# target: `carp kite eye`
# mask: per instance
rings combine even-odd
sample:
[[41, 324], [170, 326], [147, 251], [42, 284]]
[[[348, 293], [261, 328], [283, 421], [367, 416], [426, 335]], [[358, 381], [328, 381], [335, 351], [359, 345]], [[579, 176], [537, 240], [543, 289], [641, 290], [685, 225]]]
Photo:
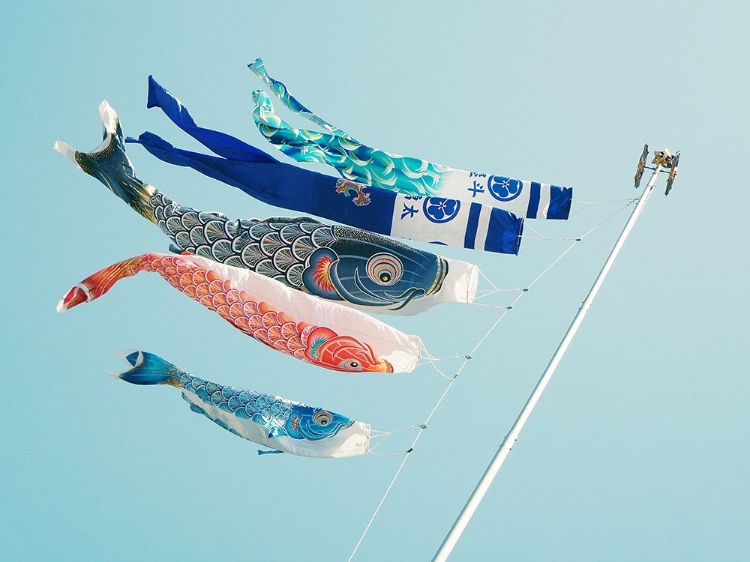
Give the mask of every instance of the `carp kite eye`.
[[318, 411], [313, 415], [312, 419], [317, 425], [324, 426], [328, 425], [332, 421], [333, 417], [330, 412], [324, 411]]
[[361, 371], [362, 367], [359, 361], [353, 359], [349, 360], [341, 361], [340, 366], [342, 369], [354, 371]]
[[387, 286], [392, 285], [399, 281], [403, 274], [403, 264], [397, 257], [390, 254], [382, 253], [373, 255], [367, 262], [366, 269], [368, 277], [378, 284]]

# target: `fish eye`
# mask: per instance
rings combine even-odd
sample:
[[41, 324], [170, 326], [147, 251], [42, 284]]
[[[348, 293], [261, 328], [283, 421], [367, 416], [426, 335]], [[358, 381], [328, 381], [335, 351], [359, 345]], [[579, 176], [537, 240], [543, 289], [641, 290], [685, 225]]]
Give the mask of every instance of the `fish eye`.
[[326, 426], [331, 423], [333, 417], [330, 412], [324, 411], [319, 411], [314, 414], [312, 418], [314, 422], [318, 425], [322, 426]]
[[394, 284], [401, 279], [404, 270], [402, 262], [394, 255], [383, 253], [373, 255], [367, 262], [366, 269], [368, 277], [378, 284], [386, 286]]
[[362, 366], [360, 362], [354, 359], [349, 359], [351, 360], [346, 360], [341, 362], [339, 366], [344, 370], [357, 371], [362, 371]]

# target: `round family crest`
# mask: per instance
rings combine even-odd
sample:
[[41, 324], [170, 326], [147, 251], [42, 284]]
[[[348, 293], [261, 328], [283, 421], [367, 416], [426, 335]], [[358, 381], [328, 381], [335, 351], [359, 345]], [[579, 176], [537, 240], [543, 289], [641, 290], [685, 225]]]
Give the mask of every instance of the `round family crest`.
[[426, 218], [434, 223], [443, 223], [448, 222], [454, 218], [458, 214], [460, 207], [460, 202], [457, 200], [434, 197], [429, 197], [424, 200], [423, 205], [423, 211]]
[[521, 194], [523, 186], [521, 181], [516, 179], [499, 176], [490, 176], [488, 180], [488, 190], [495, 199], [501, 201], [510, 201], [516, 198]]

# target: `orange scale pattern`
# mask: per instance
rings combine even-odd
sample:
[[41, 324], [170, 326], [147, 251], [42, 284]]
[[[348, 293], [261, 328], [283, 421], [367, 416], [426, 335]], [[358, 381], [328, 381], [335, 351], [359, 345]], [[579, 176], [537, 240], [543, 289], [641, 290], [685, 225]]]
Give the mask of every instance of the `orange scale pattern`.
[[224, 279], [215, 271], [178, 256], [164, 256], [157, 254], [146, 254], [139, 268], [148, 271], [156, 271], [174, 287], [219, 315], [246, 334], [268, 346], [307, 362], [338, 371], [394, 372], [389, 362], [376, 356], [371, 347], [349, 336], [340, 336], [331, 329], [299, 322], [283, 311], [278, 311], [268, 303], [254, 298], [246, 292], [236, 288], [231, 280]]

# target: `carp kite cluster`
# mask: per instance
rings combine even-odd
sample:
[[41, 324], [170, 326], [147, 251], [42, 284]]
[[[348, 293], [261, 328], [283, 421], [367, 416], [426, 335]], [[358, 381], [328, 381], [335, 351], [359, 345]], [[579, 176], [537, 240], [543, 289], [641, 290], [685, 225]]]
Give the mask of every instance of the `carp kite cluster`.
[[[60, 312], [102, 296], [119, 280], [143, 271], [157, 273], [173, 287], [222, 317], [240, 331], [274, 350], [319, 367], [347, 373], [409, 373], [417, 366], [422, 345], [419, 337], [403, 333], [367, 313], [417, 314], [443, 302], [471, 303], [475, 296], [479, 274], [477, 266], [408, 246], [389, 236], [512, 255], [519, 251], [524, 218], [567, 219], [573, 189], [488, 174], [462, 171], [416, 158], [400, 156], [367, 146], [312, 113], [266, 72], [260, 58], [249, 66], [289, 110], [323, 128], [323, 132], [292, 128], [277, 116], [266, 92], [253, 91], [254, 109], [248, 111], [264, 138], [296, 162], [320, 162], [334, 167], [343, 177], [336, 178], [279, 161], [255, 147], [227, 134], [198, 126], [184, 105], [149, 76], [148, 107], [159, 107], [171, 121], [214, 153], [210, 155], [181, 150], [148, 131], [136, 138], [124, 138], [118, 116], [105, 100], [99, 108], [104, 130], [104, 141], [92, 152], [79, 152], [58, 140], [55, 148], [169, 236], [172, 254], [148, 253], [125, 259], [94, 273], [69, 290], [58, 306]], [[150, 352], [136, 351], [121, 354], [132, 369], [117, 376], [132, 384], [177, 386], [190, 407], [235, 434], [277, 451], [312, 457], [340, 457], [366, 454], [369, 450], [370, 426], [333, 412], [261, 393], [201, 380]], [[272, 205], [334, 220], [342, 224], [326, 224], [308, 216], [237, 219], [180, 205], [153, 186], [139, 179], [125, 151], [125, 142], [137, 143], [162, 161], [194, 169]]]

